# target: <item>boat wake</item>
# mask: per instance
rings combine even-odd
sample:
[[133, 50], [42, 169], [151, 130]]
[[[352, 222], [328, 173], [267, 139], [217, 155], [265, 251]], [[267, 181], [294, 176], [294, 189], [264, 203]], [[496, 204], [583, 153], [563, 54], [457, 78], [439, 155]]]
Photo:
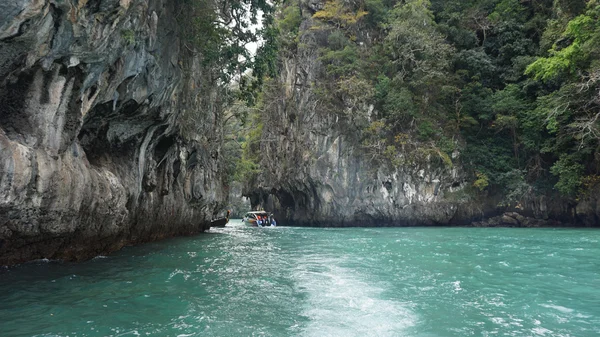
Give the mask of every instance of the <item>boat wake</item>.
[[322, 260], [314, 259], [307, 264], [305, 259], [302, 265], [298, 267], [295, 273], [295, 278], [298, 282], [298, 291], [307, 293], [308, 301], [302, 315], [310, 319], [302, 329], [300, 336], [397, 336], [409, 335], [407, 330], [417, 324], [417, 317], [405, 304], [391, 300], [384, 299], [385, 284], [372, 283], [366, 275], [362, 275], [354, 270], [340, 266], [340, 260], [332, 259]]

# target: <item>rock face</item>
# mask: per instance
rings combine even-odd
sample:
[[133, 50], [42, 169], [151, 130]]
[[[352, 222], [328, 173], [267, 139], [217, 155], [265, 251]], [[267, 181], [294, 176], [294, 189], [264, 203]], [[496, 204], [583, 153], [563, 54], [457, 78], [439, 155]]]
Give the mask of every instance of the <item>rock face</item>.
[[[216, 93], [209, 90], [198, 93], [198, 82], [206, 80], [198, 60], [181, 50], [175, 17], [180, 8], [172, 0], [96, 0], [78, 1], [19, 0], [0, 2], [0, 169], [0, 266], [40, 258], [83, 259], [115, 250], [127, 244], [204, 230], [226, 201], [218, 159], [221, 135], [218, 118]], [[185, 116], [198, 115], [193, 133], [182, 134]]]
[[[322, 1], [303, 3], [303, 19], [298, 49], [293, 53], [282, 53], [280, 61], [282, 70], [270, 95], [260, 146], [256, 151], [262, 172], [246, 186], [245, 194], [249, 196], [254, 207], [272, 211], [282, 223], [292, 225], [357, 226], [380, 225], [444, 225], [469, 219], [477, 215], [481, 217], [494, 210], [483, 203], [464, 208], [465, 202], [458, 196], [465, 185], [465, 175], [459, 166], [448, 165], [435, 153], [420, 154], [417, 159], [408, 149], [399, 160], [410, 164], [394, 165], [368, 157], [361, 147], [361, 140], [355, 134], [357, 120], [349, 113], [339, 112], [347, 110], [347, 106], [337, 106], [338, 111], [333, 113], [325, 108], [315, 90], [315, 83], [325, 80], [319, 76], [326, 71], [319, 60], [319, 50], [328, 40], [328, 31], [312, 29], [315, 25], [312, 14], [324, 6]], [[362, 106], [363, 115], [371, 115], [373, 106]], [[459, 153], [454, 153], [453, 161], [460, 162]]]
[[[551, 196], [532, 196], [515, 210], [499, 206], [503, 198], [493, 193], [469, 193], [473, 179], [463, 167], [460, 152], [454, 152], [450, 159], [434, 151], [421, 151], [427, 144], [415, 144], [408, 136], [400, 147], [400, 155], [391, 162], [375, 158], [365, 151], [356, 126], [359, 122], [352, 110], [360, 110], [358, 115], [371, 117], [374, 107], [367, 104], [357, 108], [351, 97], [341, 97], [333, 107], [327, 105], [317, 91], [319, 85], [329, 80], [321, 75], [326, 71], [319, 58], [319, 49], [327, 46], [331, 29], [321, 29], [311, 16], [323, 7], [324, 1], [303, 1], [299, 41], [294, 50], [280, 53], [280, 73], [266, 94], [268, 102], [262, 122], [263, 132], [254, 152], [262, 172], [247, 184], [244, 193], [250, 197], [253, 207], [273, 212], [281, 224], [307, 226], [395, 226], [418, 225], [467, 225], [514, 210], [532, 219], [541, 219], [544, 224], [531, 220], [526, 223], [534, 227], [550, 223], [547, 219], [556, 219], [552, 224], [568, 223], [589, 226], [598, 225], [598, 209], [596, 199], [580, 202], [578, 206]], [[523, 224], [513, 217], [500, 218], [497, 225], [514, 226]], [[368, 32], [359, 32], [358, 39], [369, 40]]]
[[[263, 173], [259, 181], [253, 183], [262, 188], [249, 194], [254, 205], [261, 205], [264, 209], [275, 212], [275, 216], [287, 224], [301, 225], [348, 226], [383, 225], [446, 225], [455, 219], [462, 205], [460, 201], [453, 201], [445, 196], [453, 192], [458, 193], [463, 185], [462, 172], [453, 168], [437, 167], [431, 163], [427, 163], [422, 166], [410, 166], [391, 170], [386, 167], [371, 167], [367, 159], [363, 157], [343, 134], [343, 130], [338, 130], [331, 136], [307, 133], [302, 141], [288, 136], [277, 141], [292, 153], [299, 151], [295, 146], [307, 146], [304, 153], [297, 153], [298, 157], [285, 157], [275, 160], [273, 166]], [[481, 209], [479, 214], [483, 216], [485, 211]]]

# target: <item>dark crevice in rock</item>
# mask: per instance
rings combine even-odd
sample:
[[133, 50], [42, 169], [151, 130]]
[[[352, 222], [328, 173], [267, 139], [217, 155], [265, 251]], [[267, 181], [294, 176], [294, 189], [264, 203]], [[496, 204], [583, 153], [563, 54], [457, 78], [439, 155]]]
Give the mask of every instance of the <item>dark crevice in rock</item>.
[[175, 144], [175, 138], [171, 136], [169, 137], [163, 137], [157, 144], [154, 149], [154, 158], [156, 158], [159, 162], [163, 162], [167, 153], [171, 147]]
[[187, 165], [186, 170], [190, 170], [194, 168], [198, 163], [198, 155], [197, 151], [193, 151], [188, 157]]
[[392, 182], [390, 181], [385, 181], [384, 183], [383, 181], [383, 186], [385, 187], [388, 192], [392, 192]]
[[122, 104], [119, 109], [124, 116], [133, 116], [137, 113], [141, 106], [139, 103], [132, 99], [130, 99]]
[[[178, 159], [174, 161], [173, 166], [173, 183], [175, 184], [180, 173], [181, 165], [181, 161]], [[175, 187], [174, 185], [173, 187]]]
[[90, 14], [94, 14], [100, 11], [100, 6], [102, 2], [102, 0], [88, 0], [85, 6], [85, 7], [89, 12]]
[[[52, 71], [43, 71], [43, 83], [40, 100], [39, 101], [40, 104], [48, 104], [50, 101], [50, 90], [49, 90], [52, 82], [55, 76], [55, 72]], [[56, 71], [57, 74], [59, 72], [57, 71]], [[56, 66], [57, 68], [60, 66]]]
[[34, 76], [33, 69], [20, 74], [15, 82], [6, 84], [0, 91], [0, 123], [9, 138], [14, 139], [19, 135], [28, 134], [32, 133], [33, 129], [27, 115], [22, 113], [25, 103], [25, 98]]
[[50, 15], [52, 16], [53, 20], [53, 32], [51, 35], [51, 39], [49, 43], [50, 48], [54, 50], [56, 47], [56, 38], [60, 30], [61, 22], [63, 14], [63, 10], [62, 10], [52, 3], [51, 2], [49, 7], [50, 11]]
[[[80, 114], [72, 113], [65, 114], [64, 127], [62, 137], [62, 144], [61, 151], [65, 151], [71, 147], [75, 149], [74, 142], [78, 137], [81, 129], [82, 122], [82, 118]], [[76, 93], [81, 91], [83, 85], [84, 71], [81, 66], [68, 68], [65, 66], [61, 66], [61, 71], [67, 79], [67, 81], [72, 80], [73, 82], [71, 92]], [[68, 111], [76, 111], [80, 110], [82, 102], [78, 95], [73, 95], [73, 96], [68, 103], [67, 108]]]

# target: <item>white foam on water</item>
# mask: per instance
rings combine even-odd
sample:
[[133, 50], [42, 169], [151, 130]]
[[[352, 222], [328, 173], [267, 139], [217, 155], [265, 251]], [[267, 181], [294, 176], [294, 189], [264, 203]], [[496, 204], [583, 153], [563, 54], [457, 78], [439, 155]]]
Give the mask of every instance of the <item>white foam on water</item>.
[[318, 264], [320, 272], [310, 271], [317, 267], [313, 264], [299, 266], [294, 276], [298, 283], [298, 288], [304, 289], [308, 296], [307, 303], [302, 315], [309, 319], [308, 323], [303, 327], [300, 336], [399, 336], [406, 335], [406, 330], [416, 325], [417, 321], [416, 315], [404, 304], [393, 300], [384, 299], [384, 289], [367, 275], [363, 275], [352, 269], [339, 266], [339, 260], [326, 260]]
[[563, 313], [571, 313], [575, 310], [572, 309], [557, 305], [547, 304], [541, 304], [541, 306], [546, 308], [553, 309], [559, 311]]
[[457, 292], [462, 290], [461, 285], [460, 287], [461, 282], [457, 280], [458, 281], [452, 282], [453, 288], [454, 286], [454, 291]]
[[550, 330], [545, 328], [540, 327], [536, 327], [536, 328], [531, 329], [532, 333], [536, 334], [534, 335], [544, 336], [554, 333]]
[[57, 262], [59, 263], [63, 261], [59, 259], [51, 259], [53, 260], [46, 258], [41, 258], [43, 259], [38, 259], [27, 262], [25, 263], [27, 264], [31, 264], [48, 263], [53, 263]]
[[117, 334], [118, 333], [115, 337], [128, 336], [141, 336], [140, 332], [138, 330], [134, 329], [134, 330], [124, 332], [120, 332], [119, 334], [119, 330], [116, 330]]
[[191, 275], [189, 271], [185, 271], [180, 269], [176, 269], [172, 272], [171, 272], [167, 280], [167, 281], [171, 281], [172, 279], [178, 275], [182, 275], [182, 276], [184, 280], [188, 280], [189, 279]]

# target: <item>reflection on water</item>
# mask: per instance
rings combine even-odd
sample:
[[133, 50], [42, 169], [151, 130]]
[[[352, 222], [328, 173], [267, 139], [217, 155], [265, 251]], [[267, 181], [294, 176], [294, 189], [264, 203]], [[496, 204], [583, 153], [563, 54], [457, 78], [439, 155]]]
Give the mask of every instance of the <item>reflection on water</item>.
[[118, 253], [79, 264], [40, 261], [0, 271], [0, 336], [381, 336], [600, 336], [600, 232], [587, 230], [428, 228], [341, 229], [275, 228], [249, 228], [234, 219], [227, 227], [194, 237], [178, 238], [124, 249]]

